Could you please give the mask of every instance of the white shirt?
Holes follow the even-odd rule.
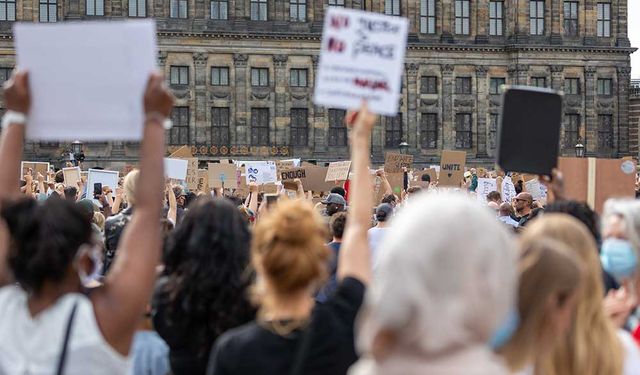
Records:
[[[368,230],[368,238],[369,246],[371,253],[372,266],[375,269],[379,261],[380,255],[378,254],[378,250],[383,240],[387,230],[387,228],[383,228],[373,227]]]
[[[519,226],[519,223],[511,218],[510,216],[499,216],[498,219],[500,221],[503,223],[510,225],[516,228]]]
[[[78,302],[67,349],[67,354],[64,371],[64,375],[110,375],[127,374],[130,365],[128,358],[115,351],[105,340],[97,324],[92,303],[87,297],[81,294],[67,294],[58,299],[55,304],[33,317],[28,309],[26,292],[17,286],[7,286],[0,289],[0,375],[55,375],[63,343],[67,325],[74,303]]]

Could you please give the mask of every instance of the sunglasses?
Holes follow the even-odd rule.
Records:
[[[521,199],[516,198],[515,200],[517,201],[524,202],[528,202],[528,200],[526,199],[519,198]]]

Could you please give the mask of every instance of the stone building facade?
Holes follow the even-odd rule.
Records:
[[[39,22],[150,17],[157,21],[159,48],[158,66],[163,70],[177,98],[173,118],[175,127],[168,135],[169,147],[188,144],[199,159],[297,157],[327,161],[344,158],[348,155],[346,130],[342,123],[342,111],[313,106],[313,92],[324,13],[328,6],[339,6],[408,17],[410,26],[399,115],[392,118],[381,118],[373,133],[372,151],[375,162],[382,162],[385,151],[397,151],[399,143],[406,141],[418,164],[436,163],[443,148],[467,150],[470,163],[490,164],[493,159],[500,108],[500,88],[502,84],[543,86],[565,91],[564,120],[561,145],[563,154],[572,156],[576,142],[583,142],[588,156],[619,157],[638,154],[638,123],[629,123],[630,83],[630,47],[627,31],[627,0],[192,0],[0,0],[0,23],[0,76],[14,65],[11,31],[12,19]],[[85,144],[88,164],[117,165],[129,163],[137,157],[137,145],[125,143]],[[28,144],[27,159],[53,159],[65,150],[64,144]]]

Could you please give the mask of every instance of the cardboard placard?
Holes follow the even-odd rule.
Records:
[[[325,181],[326,176],[328,172],[328,168],[319,166],[311,165],[304,165],[305,173],[305,178],[303,182],[303,186],[306,191],[312,191],[317,193],[322,192],[329,192],[333,187],[338,186],[343,186],[343,181]]]
[[[196,158],[189,158],[185,159],[188,163],[187,170],[186,179],[185,181],[189,190],[193,191],[197,190],[198,186],[198,172],[199,160]]]
[[[208,163],[208,186],[211,188],[223,188],[238,189],[237,169],[235,164]]]
[[[259,185],[274,183],[277,181],[277,177],[276,166],[274,162],[270,161],[251,161],[249,162],[245,162],[246,174],[246,180],[247,184],[253,182]]]
[[[186,180],[189,161],[182,159],[164,158],[165,176],[171,179],[182,181]]]
[[[183,158],[181,159],[188,158],[193,158],[193,155],[191,151],[191,147],[186,145],[182,146],[170,155],[169,158],[179,158],[177,159]]]
[[[314,99],[316,105],[332,108],[351,109],[358,108],[363,100],[368,100],[370,111],[389,116],[397,116],[407,37],[408,22],[406,18],[396,17],[338,7],[329,7],[325,14],[320,57]]]
[[[412,165],[413,161],[413,155],[408,155],[396,153],[387,152],[385,155],[385,160],[384,171],[387,173],[403,173],[402,167],[410,169]]]
[[[206,192],[210,191],[209,190],[209,179],[208,170],[206,169],[199,169],[198,172],[198,180],[197,191]]]
[[[496,179],[488,178],[478,178],[478,183],[476,193],[477,200],[483,203],[486,203],[486,198],[489,193],[493,191],[497,191],[497,183]]]
[[[79,182],[81,181],[81,171],[80,167],[70,167],[68,168],[63,168],[63,172],[64,182],[66,186],[70,186],[77,187]],[[109,186],[113,189],[116,187],[114,187]]]
[[[339,162],[333,162],[329,164],[328,170],[325,179],[326,182],[333,181],[343,181],[348,179],[350,166],[351,166],[351,161],[343,161]]]
[[[298,178],[303,183],[303,187],[308,190],[308,188],[304,186],[304,182],[306,179],[306,168],[290,168],[292,169],[281,170],[279,173],[279,177],[285,189],[293,190],[297,190],[297,185],[294,181]]]
[[[32,175],[35,181],[37,177],[37,173],[39,173],[46,177],[48,173],[50,166],[49,162],[35,162],[21,161],[21,178],[27,174],[29,169],[31,169],[33,173]]]
[[[457,151],[443,150],[442,152],[439,179],[439,186],[447,186],[460,187],[460,183],[462,182],[464,175],[466,160],[466,152],[462,151]]]
[[[417,182],[424,182],[424,184],[417,184],[415,185],[423,187],[428,186],[429,183],[425,182],[427,181],[422,181],[422,176],[426,174],[430,177],[430,182],[434,182],[434,183],[438,181],[437,171],[433,168],[429,168],[429,169],[418,172],[418,171],[414,172],[414,180]]]

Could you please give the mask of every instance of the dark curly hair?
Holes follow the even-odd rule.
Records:
[[[180,223],[170,234],[165,244],[165,268],[156,290],[154,323],[158,331],[174,351],[173,342],[184,351],[186,345],[189,355],[196,358],[204,374],[210,348],[217,337],[228,330],[250,321],[255,317],[255,309],[250,303],[247,290],[253,281],[248,269],[250,262],[250,232],[247,224],[231,201],[223,198],[203,198],[194,202]]]
[[[43,203],[39,203],[31,199],[22,199],[4,203],[0,214],[6,223],[11,237],[8,255],[8,264],[16,280],[26,291],[36,293],[40,292],[45,282],[58,282],[63,279],[80,246],[86,243],[90,243],[92,233],[90,223],[77,205],[70,201],[59,199],[49,199]]]
[[[347,212],[338,212],[331,217],[330,222],[330,227],[332,236],[338,239],[342,239],[343,237],[344,230],[346,226],[347,216]]]

